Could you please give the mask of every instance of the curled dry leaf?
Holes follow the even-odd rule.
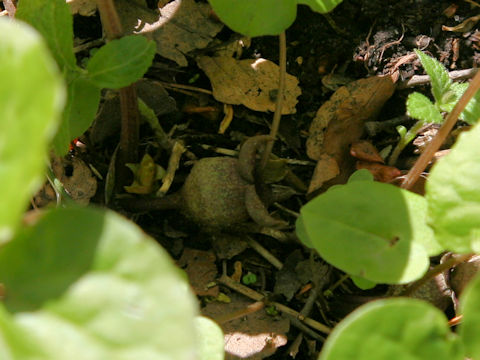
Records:
[[[223,25],[211,17],[211,8],[209,4],[192,0],[175,0],[167,4],[157,12],[128,0],[116,0],[115,5],[123,26],[126,33],[141,34],[157,42],[157,54],[174,61],[181,66],[187,66],[188,62],[185,55],[191,51],[204,48],[210,43],[215,35],[222,29]]]
[[[213,92],[215,99],[221,102],[234,105],[242,104],[250,109],[257,111],[275,111],[275,106],[276,96],[278,89],[279,67],[271,61],[264,59],[254,59],[238,60],[227,57],[212,57],[202,56],[197,59],[198,66],[204,71],[211,81]],[[297,97],[301,94],[297,78],[288,74],[286,76],[286,84],[282,114],[292,114],[296,112]]]
[[[337,164],[339,171],[338,182],[344,182],[350,174],[352,165],[352,160],[349,153],[349,145],[360,139],[364,132],[364,125],[366,121],[374,118],[379,112],[381,108],[393,93],[395,88],[393,80],[390,76],[375,76],[369,78],[357,80],[339,88],[326,103],[320,107],[310,127],[306,145],[307,149],[307,154],[311,159],[325,161],[325,156],[330,156]],[[325,176],[319,168],[315,173],[311,181],[310,190],[318,188],[324,181]]]
[[[339,88],[326,103],[320,107],[310,127],[307,143],[307,154],[311,159],[319,160],[322,154],[328,154],[334,157],[337,161],[347,155],[349,145],[360,138],[363,134],[365,121],[376,116],[386,101],[390,98],[394,91],[394,84],[390,76],[381,77],[376,76],[368,78],[357,80]]]

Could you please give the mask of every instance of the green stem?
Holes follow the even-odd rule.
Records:
[[[424,121],[417,121],[406,133],[405,135],[401,137],[397,145],[393,151],[390,157],[388,162],[390,166],[394,166],[395,165],[397,161],[399,156],[405,147],[413,140],[420,130],[424,125]]]
[[[437,265],[427,272],[422,278],[415,282],[406,289],[401,295],[404,296],[408,296],[412,294],[421,287],[425,284],[431,279],[437,275],[455,266],[456,265],[466,261],[472,257],[472,254],[465,254],[460,256],[451,258],[444,262]]]

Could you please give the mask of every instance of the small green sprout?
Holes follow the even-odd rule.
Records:
[[[443,65],[435,59],[428,56],[419,50],[415,50],[426,72],[430,77],[434,102],[421,93],[415,92],[409,95],[406,103],[408,115],[418,121],[408,130],[403,126],[398,126],[397,131],[400,136],[400,140],[390,156],[389,162],[390,166],[395,164],[401,152],[416,136],[421,129],[426,125],[430,123],[442,124],[444,120],[443,114],[450,112],[453,108],[468,86],[468,83],[456,83],[451,80],[447,71]],[[475,123],[478,118],[479,111],[476,99],[472,99],[464,112],[460,115],[460,119],[470,123]]]

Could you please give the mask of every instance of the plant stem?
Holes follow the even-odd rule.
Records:
[[[448,115],[444,123],[436,135],[416,162],[405,177],[401,187],[405,189],[410,189],[415,184],[419,177],[433,157],[435,153],[440,147],[445,140],[449,133],[456,123],[459,116],[475,93],[480,87],[480,72],[477,72],[466,91],[459,100],[452,111]]]
[[[402,296],[409,296],[431,279],[437,275],[449,269],[462,262],[466,261],[474,255],[470,254],[465,254],[460,256],[451,258],[444,262],[437,265],[427,272],[422,278],[411,285],[403,292]]]
[[[403,150],[414,138],[418,133],[420,130],[424,125],[424,121],[418,121],[406,132],[405,136],[401,136],[399,141],[397,145],[390,156],[388,163],[390,166],[394,166],[397,161],[400,154]]]
[[[104,29],[106,36],[107,40],[112,40],[121,37],[123,33],[121,24],[113,2],[112,0],[97,0],[97,6],[100,14],[102,25]]]
[[[284,30],[279,36],[279,83],[278,92],[276,100],[275,112],[274,113],[270,135],[272,139],[266,143],[265,149],[262,156],[260,168],[262,172],[270,156],[278,131],[282,112],[282,108],[284,96],[285,89],[286,73],[286,36]]]
[[[132,84],[127,87],[120,89],[121,126],[120,143],[118,157],[117,177],[116,182],[117,188],[125,183],[129,173],[124,164],[137,162],[138,158],[139,126],[140,117],[138,107],[138,100],[137,98],[135,84]],[[97,4],[101,18],[102,23],[106,36],[107,40],[111,40],[119,38],[123,35],[122,26],[114,5],[113,0],[97,0]]]

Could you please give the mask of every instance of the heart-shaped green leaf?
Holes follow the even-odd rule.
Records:
[[[277,35],[289,27],[295,19],[296,15],[297,0],[284,0],[280,1],[276,0],[208,0],[217,15],[228,27],[235,31],[248,36]]]
[[[89,79],[99,88],[108,88],[115,89],[127,86],[141,78],[147,70],[151,64],[156,50],[156,46],[154,42],[146,39],[145,37],[132,35],[111,41],[99,49],[88,62],[87,67]]]
[[[301,210],[301,215],[297,222],[301,231],[297,233],[301,240],[311,244],[326,261],[346,272],[379,283],[406,283],[420,278],[427,269],[429,262],[428,256],[438,254],[442,249],[435,241],[431,230],[425,223],[427,205],[423,197],[388,184],[366,181],[353,181],[345,185],[336,187],[310,201]]]
[[[328,338],[318,360],[383,360],[387,359],[404,360],[431,359],[442,360],[460,360],[464,358],[462,345],[457,336],[451,332],[444,314],[433,306],[420,300],[403,298],[373,301],[362,306],[356,310],[338,324]]]

